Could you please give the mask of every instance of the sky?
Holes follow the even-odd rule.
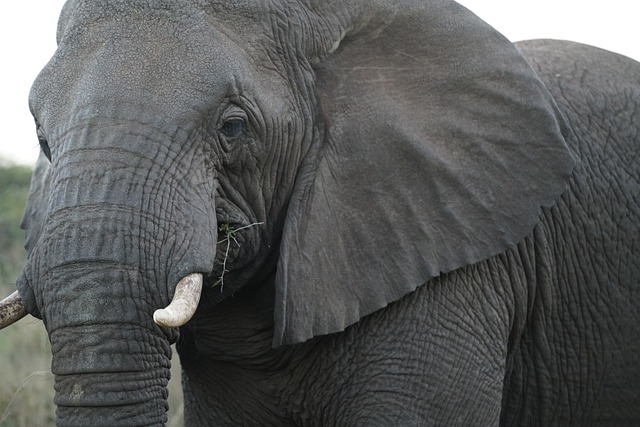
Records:
[[[0,1],[0,56],[2,60],[0,84],[0,125],[3,132],[0,141],[0,157],[16,163],[31,165],[35,162],[39,150],[34,126],[27,102],[29,90],[32,82],[55,50],[55,34],[58,15],[65,0],[19,0],[21,1]],[[611,50],[640,60],[640,27],[637,23],[637,11],[634,0],[609,0],[605,2],[587,2],[579,0],[460,0],[463,5],[470,9],[513,41],[535,38],[551,38],[578,41]]]

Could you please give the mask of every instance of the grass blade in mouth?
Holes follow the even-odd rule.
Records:
[[[226,243],[225,254],[223,259],[222,270],[219,278],[212,287],[220,286],[222,293],[224,289],[224,276],[227,271],[226,267],[232,240],[240,248],[240,244],[235,237],[237,232],[246,229],[264,224],[264,222],[257,222],[237,228],[228,223],[223,223],[219,225],[218,230],[219,234],[224,235],[223,239],[217,241],[217,244]]]

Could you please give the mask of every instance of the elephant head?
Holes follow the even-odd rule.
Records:
[[[58,51],[34,83],[30,100],[43,153],[37,165],[24,218],[29,259],[16,285],[27,312],[44,320],[52,345],[59,425],[163,423],[171,344],[199,301],[199,275],[204,276],[205,299],[213,305],[248,285],[275,286],[273,345],[299,343],[314,336],[338,332],[444,272],[488,258],[522,239],[536,224],[540,210],[562,192],[574,164],[563,141],[563,125],[552,98],[512,43],[453,1],[293,1],[267,2],[70,0],[65,6],[58,27]],[[195,297],[180,289],[184,285],[196,289]],[[192,307],[173,316],[177,306]]]

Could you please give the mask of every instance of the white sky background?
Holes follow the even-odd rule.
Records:
[[[55,50],[55,33],[58,15],[65,0],[27,0],[11,1],[0,1],[0,57],[2,62],[0,78],[0,124],[2,131],[0,138],[0,157],[19,163],[30,165],[34,163],[39,149],[31,116],[27,104],[29,90],[32,82]],[[513,41],[534,38],[550,38],[574,40],[615,51],[640,61],[640,27],[637,22],[638,8],[633,0],[610,0],[606,2],[589,2],[579,0],[459,0],[462,4],[469,8]]]

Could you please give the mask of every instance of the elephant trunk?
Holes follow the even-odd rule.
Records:
[[[128,390],[125,400],[114,396],[110,397],[109,390],[102,390],[96,381],[100,381],[100,377],[92,376],[90,380],[86,380],[92,384],[85,389],[85,383],[82,376],[71,376],[61,379],[56,378],[56,425],[62,427],[85,427],[89,425],[98,427],[127,426],[165,426],[167,419],[167,398],[166,385],[160,385],[155,373],[152,379],[142,375],[127,373],[118,377],[110,376],[108,380],[117,382],[120,387]],[[105,399],[98,402],[82,399],[90,393],[102,395]],[[140,390],[140,384],[145,384],[145,390]],[[138,394],[133,396],[132,389]],[[64,395],[70,397],[58,397]]]
[[[167,386],[170,376],[170,359],[171,351],[168,340],[137,326],[100,324],[89,326],[60,328],[50,335],[54,354],[52,368],[55,378],[56,425],[61,426],[162,426],[167,422],[168,396]],[[113,342],[114,335],[118,336],[118,340]]]
[[[61,266],[50,271],[47,286],[55,290],[44,294],[42,315],[49,334],[53,356],[51,369],[55,376],[55,402],[57,406],[57,426],[121,426],[162,425],[166,422],[167,400],[167,386],[170,374],[171,342],[176,339],[177,333],[174,329],[161,328],[152,321],[155,305],[148,293],[147,278],[135,265],[128,265],[115,268],[94,263],[82,263]]]
[[[58,426],[97,425],[114,426],[161,425],[166,422],[167,396],[171,353],[170,344],[178,338],[177,326],[188,319],[197,305],[197,299],[182,297],[179,282],[201,283],[201,274],[212,271],[215,254],[216,227],[213,185],[205,181],[195,156],[177,152],[153,153],[153,149],[161,145],[149,140],[150,130],[118,135],[118,126],[94,126],[67,133],[68,145],[59,158],[53,175],[46,223],[16,285],[28,311],[43,319],[52,346]],[[158,309],[178,314],[178,320],[161,326],[154,322],[153,315]],[[99,150],[73,148],[79,141],[84,141],[83,147],[100,144]],[[124,140],[129,142],[125,150],[116,146]],[[189,308],[186,312],[175,308]]]

